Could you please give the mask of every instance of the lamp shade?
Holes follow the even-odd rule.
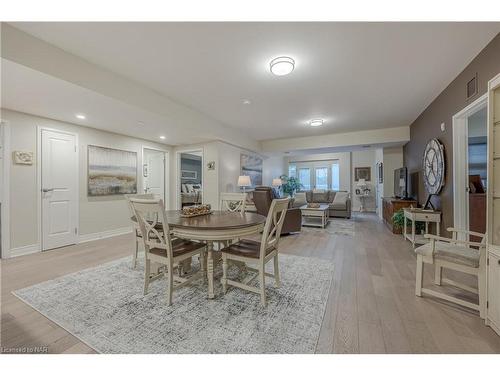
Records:
[[[358,181],[357,185],[360,186],[365,186],[366,184],[366,180],[362,178],[361,177]]]
[[[274,178],[272,181],[272,186],[277,187],[282,185],[282,180],[279,178]]]
[[[251,181],[249,176],[239,176],[237,185],[240,187],[250,187],[251,185]]]

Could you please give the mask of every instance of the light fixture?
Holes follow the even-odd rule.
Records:
[[[251,101],[247,99],[245,99],[244,101],[243,99],[243,104],[247,105],[251,104]]]
[[[322,119],[312,119],[311,121],[310,119],[309,125],[313,127],[315,127],[322,126],[324,122],[324,120]]]
[[[274,178],[272,181],[272,186],[274,187],[278,187],[282,185],[282,181],[281,178]]]
[[[282,76],[286,75],[290,73],[294,70],[295,62],[291,57],[283,56],[271,60],[270,65],[270,70],[273,74],[278,76]]]
[[[241,176],[239,176],[237,184],[238,186],[243,188],[243,191],[245,194],[246,190],[245,192],[246,187],[251,187],[251,181],[249,176],[243,175]]]
[[[167,138],[166,137],[162,135],[163,136],[158,137],[163,140]]]
[[[76,114],[75,117],[81,120],[85,120],[86,118],[87,117],[83,114]]]

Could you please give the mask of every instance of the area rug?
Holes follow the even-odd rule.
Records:
[[[207,300],[207,287],[204,281],[199,280],[191,286],[174,291],[173,306],[166,306],[166,280],[160,279],[151,284],[148,295],[143,296],[143,265],[139,264],[137,269],[131,269],[131,257],[124,258],[12,292],[20,299],[100,353],[313,353],[318,340],[333,273],[333,264],[324,260],[288,255],[280,255],[281,288],[275,288],[273,279],[269,279],[267,288],[268,304],[265,308],[260,305],[260,297],[256,294],[230,287],[226,295],[222,295],[220,284],[216,279],[217,292],[215,300]],[[231,272],[236,276],[234,267]]]
[[[310,232],[315,232],[320,231],[328,233],[334,235],[340,235],[353,237],[355,234],[355,226],[356,222],[354,216],[350,219],[336,218],[330,218],[328,225],[324,228],[303,226],[301,231]]]

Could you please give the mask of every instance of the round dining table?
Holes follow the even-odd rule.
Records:
[[[213,243],[220,241],[229,241],[258,233],[262,231],[266,220],[265,216],[255,213],[244,212],[214,211],[210,214],[192,217],[183,217],[180,211],[166,211],[167,220],[171,231],[174,236],[185,239],[204,241],[207,243],[207,264],[208,298],[215,298],[214,289],[214,248]]]

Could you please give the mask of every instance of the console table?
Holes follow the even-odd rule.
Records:
[[[398,212],[399,210],[403,208],[412,206],[417,207],[417,201],[413,200],[404,200],[392,197],[384,197],[382,202],[383,206],[382,208],[383,214],[383,219],[385,223],[394,234],[401,234],[402,232],[401,228],[394,228],[392,218],[394,213]]]
[[[431,222],[436,223],[436,235],[439,236],[440,232],[441,212],[432,210],[427,210],[416,208],[404,208],[404,223],[403,232],[404,238],[409,240],[412,244],[414,249],[416,244],[424,244],[428,242],[428,240],[424,238],[424,235],[415,233],[415,225],[416,221],[425,222],[425,234],[429,233],[428,232],[428,224]],[[407,222],[408,218],[412,222],[411,229],[411,233],[407,233]]]

